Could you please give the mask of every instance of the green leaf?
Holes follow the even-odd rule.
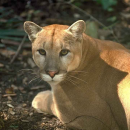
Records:
[[[92,21],[87,21],[86,24],[86,29],[85,33],[90,36],[94,38],[98,38],[98,27],[96,23]]]
[[[5,46],[5,44],[1,44],[0,42],[0,48],[6,47]]]
[[[83,4],[80,2],[75,2],[75,4],[74,2],[75,6],[79,7]]]
[[[1,15],[0,14],[0,18],[2,18],[11,14],[12,12],[13,14],[13,10],[9,10],[11,11],[5,12]]]
[[[110,12],[114,10],[112,7],[113,6],[117,4],[118,0],[92,0],[98,3],[96,4],[99,4],[103,6],[101,7],[105,10]]]
[[[108,9],[109,13],[110,12],[114,11],[114,9],[110,7]]]
[[[25,32],[21,30],[13,29],[0,29],[0,35],[5,36],[9,35],[12,36],[24,36],[25,34]]]
[[[118,17],[114,16],[109,18],[106,20],[109,22],[114,22],[118,19],[116,18]]]
[[[17,41],[22,41],[23,37],[19,38],[20,37],[12,37],[8,36],[0,35],[0,39],[5,39]],[[25,41],[29,41],[27,38]]]
[[[4,36],[0,35],[0,39],[5,39],[17,41],[21,41],[23,39],[21,38],[14,37]]]
[[[117,4],[117,0],[101,0],[101,4],[102,4],[104,10],[108,10],[109,8],[110,7]]]

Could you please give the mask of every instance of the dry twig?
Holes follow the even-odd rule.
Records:
[[[27,35],[25,34],[22,40],[22,41],[19,46],[16,53],[10,62],[11,63],[13,63],[16,58],[20,52],[20,50],[21,50],[24,43],[27,37]]]
[[[10,45],[19,46],[19,42],[9,40],[5,39],[3,39],[0,41],[4,44]],[[22,46],[25,48],[30,48],[31,46],[31,44],[30,43],[26,43],[26,44]]]

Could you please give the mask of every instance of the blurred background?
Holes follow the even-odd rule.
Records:
[[[94,38],[110,40],[118,42],[122,44],[129,49],[130,47],[130,0],[20,0],[0,0],[0,130],[23,130],[27,129],[30,130],[63,130],[66,128],[55,117],[47,115],[42,115],[35,112],[31,107],[31,102],[33,98],[38,92],[43,90],[50,89],[49,85],[41,80],[36,74],[37,68],[34,63],[32,59],[31,50],[31,44],[23,29],[23,23],[26,21],[32,21],[41,26],[44,26],[52,24],[61,24],[70,25],[74,22],[78,20],[84,20],[86,23],[86,32],[84,32]]]

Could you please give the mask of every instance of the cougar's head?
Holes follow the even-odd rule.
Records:
[[[84,21],[80,20],[76,22],[69,27],[65,25],[58,25],[56,24],[44,27],[41,27],[32,22],[28,21],[24,23],[24,27],[25,31],[28,35],[28,36],[32,43],[32,50],[33,58],[36,64],[39,68],[40,70],[40,74],[43,80],[48,82],[51,83],[58,83],[62,81],[67,73],[68,72],[74,70],[79,66],[81,58],[82,58],[82,36],[85,29],[85,25]]]

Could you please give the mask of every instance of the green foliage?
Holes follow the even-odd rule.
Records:
[[[94,38],[98,38],[98,27],[96,23],[92,21],[88,20],[87,22],[86,20],[86,29],[85,33],[90,36]]]
[[[0,36],[4,35],[9,36],[7,35],[14,36],[21,36],[25,35],[25,32],[23,30],[13,29],[0,29]]]
[[[106,20],[109,22],[114,22],[118,19],[117,18],[116,16],[113,16],[109,18]]]
[[[93,1],[98,3],[96,4],[100,4],[104,10],[109,11],[110,12],[114,10],[113,6],[117,5],[118,0],[94,0]],[[84,2],[91,1],[89,0],[79,0],[81,1],[76,0],[72,0],[69,2],[74,3],[75,6],[80,7],[81,7]]]
[[[18,41],[18,42],[22,41],[23,37],[25,34],[25,33],[23,30],[15,29],[18,28],[22,25],[23,25],[23,20],[21,19],[22,18],[13,14],[15,12],[10,8],[0,8],[0,39],[6,39],[14,41]],[[11,16],[14,15],[14,17]]]
[[[25,34],[26,33],[22,30],[14,29],[3,29],[5,30],[1,29],[0,30],[0,39],[6,39],[20,42],[21,40],[22,42],[23,37]],[[29,41],[27,38],[26,41]]]
[[[100,4],[101,4],[103,9],[108,11],[112,11],[115,10],[111,7],[117,4],[117,0],[92,0],[95,1]]]
[[[20,23],[21,25],[23,21],[22,21],[20,17],[16,16],[13,17],[13,18],[9,16],[12,16],[14,12],[11,8],[0,8],[0,28],[6,29],[9,28],[7,29],[11,28],[15,28],[19,27]]]

